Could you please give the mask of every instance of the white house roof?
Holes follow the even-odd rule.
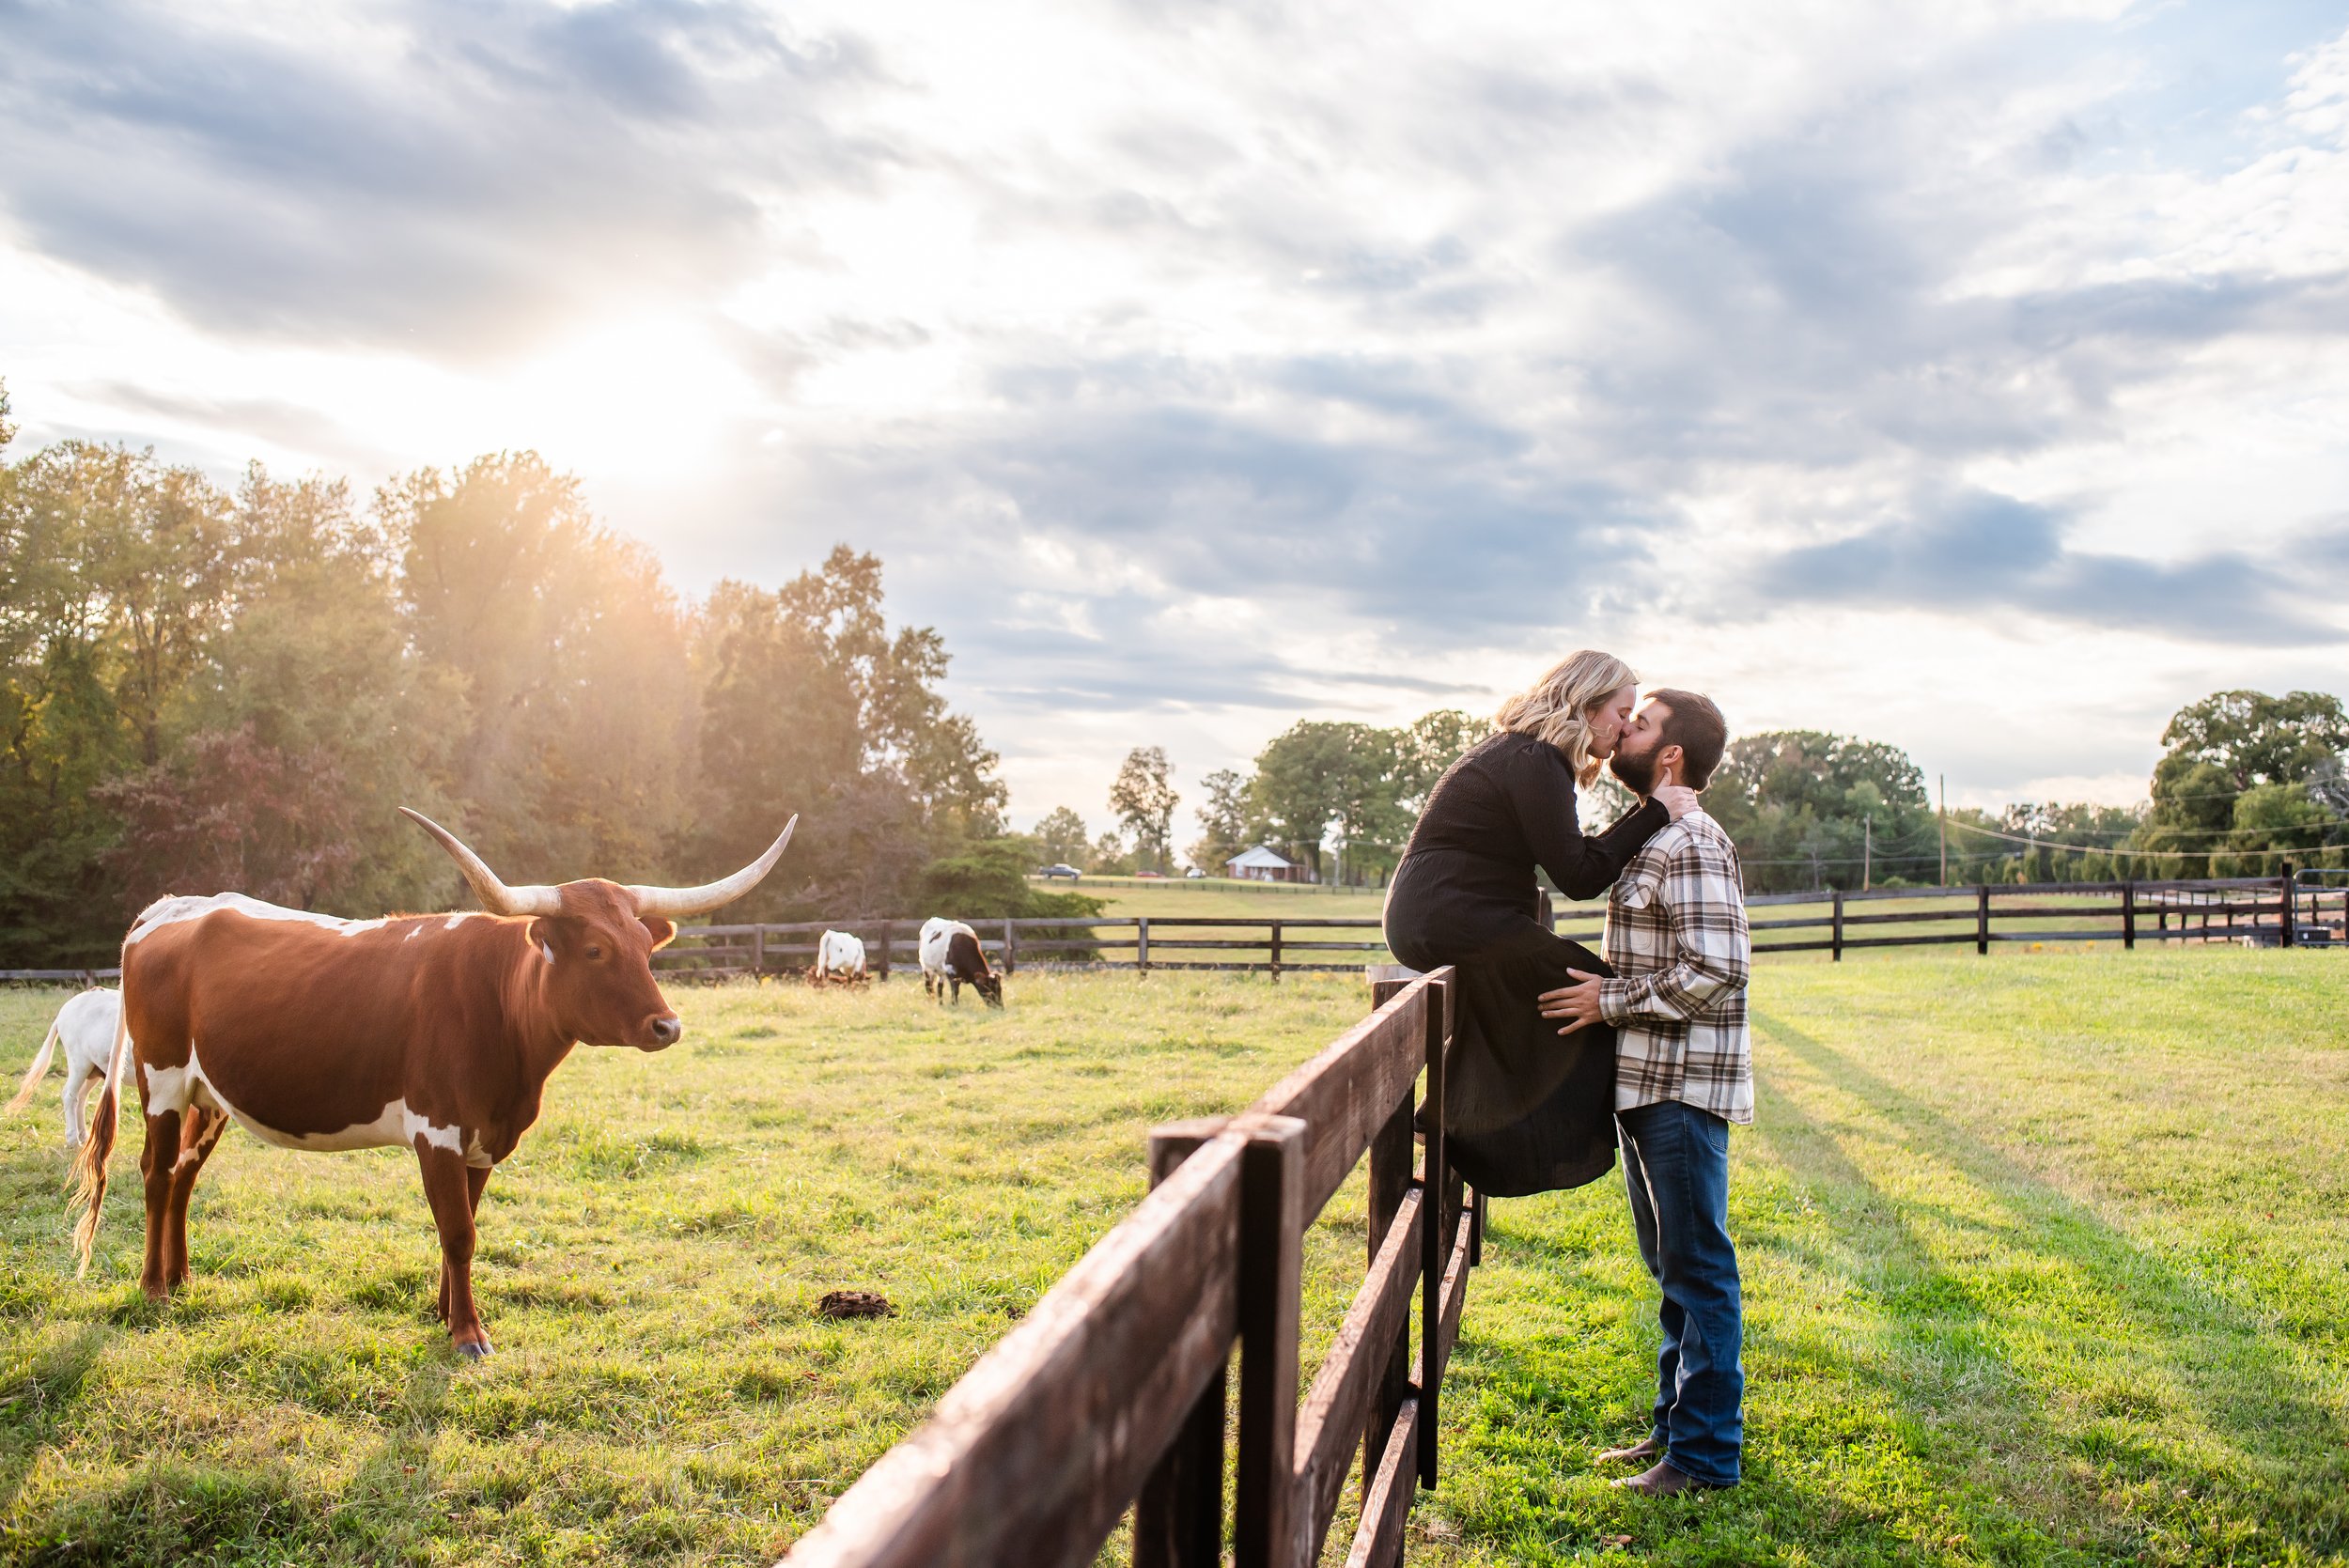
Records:
[[[1294,863],[1264,845],[1259,845],[1226,862],[1229,866],[1249,869],[1291,869]]]

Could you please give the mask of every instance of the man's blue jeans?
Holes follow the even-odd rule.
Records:
[[[1675,1100],[1617,1113],[1620,1144],[1637,1240],[1643,1261],[1660,1286],[1662,1342],[1652,1431],[1675,1468],[1702,1482],[1727,1486],[1739,1481],[1742,1429],[1741,1305],[1737,1260],[1726,1226],[1729,1131],[1724,1119]]]

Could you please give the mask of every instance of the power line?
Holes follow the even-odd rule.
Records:
[[[2287,850],[2269,846],[2249,846],[2234,851],[2218,848],[2186,850],[2166,850],[2133,848],[2122,846],[2086,846],[2060,843],[2046,839],[2000,832],[1959,823],[1971,831],[2005,841],[2050,850],[2149,858],[2206,858],[2214,854],[2235,853],[2241,854],[2283,853]],[[2305,846],[2310,849],[2328,847],[2323,845]]]
[[[2172,837],[2228,837],[2287,831],[2327,831],[2341,824],[2339,818],[2318,823],[2279,824],[2276,826],[2219,829],[2174,829],[2160,825],[2141,824],[2130,829],[2051,828],[2049,833],[2117,834],[2125,838],[2139,831],[2155,831]],[[1953,824],[1976,832],[1989,832],[1993,831],[1975,824],[1959,821]]]

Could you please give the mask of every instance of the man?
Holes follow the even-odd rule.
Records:
[[[1543,1017],[1567,1021],[1563,1035],[1603,1020],[1617,1028],[1616,1124],[1638,1246],[1662,1294],[1658,1385],[1649,1436],[1599,1459],[1654,1461],[1650,1469],[1614,1484],[1656,1496],[1737,1483],[1742,1442],[1741,1306],[1736,1255],[1726,1228],[1729,1123],[1751,1124],[1753,1100],[1747,1006],[1750,946],[1736,849],[1717,822],[1700,809],[1659,831],[1632,858],[1610,894],[1603,953],[1618,978],[1578,975],[1578,984],[1543,994]],[[1642,797],[1670,783],[1703,791],[1722,756],[1727,730],[1716,705],[1698,693],[1661,689],[1641,708],[1610,765],[1618,778]]]

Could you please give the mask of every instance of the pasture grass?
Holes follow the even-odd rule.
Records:
[[[26,1563],[754,1563],[770,1560],[928,1407],[1146,1188],[1145,1131],[1158,1122],[1237,1109],[1363,1011],[1357,984],[1081,975],[1010,981],[1008,1009],[940,1008],[904,980],[850,992],[777,984],[674,989],[688,1038],[663,1054],[581,1049],[551,1080],[542,1120],[491,1180],[482,1205],[475,1288],[497,1354],[479,1367],[456,1361],[431,1312],[440,1258],[412,1156],[396,1150],[324,1156],[273,1150],[233,1129],[207,1169],[191,1209],[192,1284],[160,1309],[137,1291],[142,1227],[136,1110],[127,1117],[96,1259],[86,1282],[70,1273],[55,1088],[0,1130],[0,1557]],[[1311,1311],[1327,1329],[1341,1317],[1365,1240],[1357,1195],[1314,1237]],[[65,991],[0,990],[0,1063],[20,1072]],[[897,1310],[885,1320],[829,1322],[812,1307],[833,1288],[879,1290]]]
[[[2115,953],[1900,955],[1853,965],[1766,965],[1753,986],[1759,1098],[1755,1125],[1733,1136],[1732,1230],[1740,1249],[1747,1309],[1747,1482],[1733,1493],[1660,1502],[1610,1492],[1587,1455],[1644,1431],[1656,1338],[1651,1294],[1628,1240],[1618,1177],[1578,1192],[1497,1203],[1444,1409],[1451,1468],[1416,1520],[1433,1561],[1542,1564],[1624,1556],[1663,1563],[2342,1563],[2349,1551],[2349,961],[2326,953]]]
[[[405,1154],[291,1155],[231,1132],[194,1201],[193,1285],[162,1309],[140,1298],[134,1132],[87,1281],[70,1278],[53,1093],[0,1132],[0,1557],[18,1562],[758,1563],[788,1543],[1142,1194],[1143,1134],[1153,1122],[1237,1109],[1361,1012],[1359,982],[1104,974],[1014,977],[1008,1012],[940,1012],[903,982],[846,994],[771,985],[677,990],[689,1037],[663,1055],[582,1051],[553,1079],[544,1117],[484,1200],[478,1286],[497,1357],[460,1366],[429,1312],[438,1250]],[[2349,1563],[2349,960],[2327,953],[2013,953],[1763,965],[1754,985],[1760,1111],[1733,1140],[1733,1219],[1747,1284],[1748,1481],[1735,1492],[1665,1502],[1610,1492],[1588,1455],[1642,1427],[1657,1332],[1616,1184],[1496,1204],[1443,1405],[1444,1476],[1413,1520],[1413,1560],[1448,1563]],[[1308,1245],[1308,1368],[1361,1272],[1360,1191],[1346,1192]],[[0,1067],[22,1067],[62,992],[0,991]],[[882,1290],[897,1316],[840,1324],[812,1316],[815,1296],[838,1286]]]

